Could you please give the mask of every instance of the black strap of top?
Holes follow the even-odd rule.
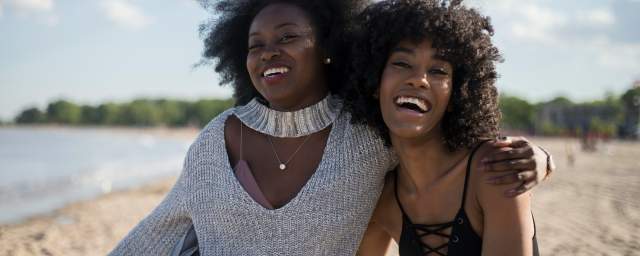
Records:
[[[394,173],[395,177],[394,178],[394,192],[396,200],[403,216],[404,217],[402,218],[407,217],[406,213],[399,199],[398,192],[397,193],[398,189],[398,173],[399,172],[396,168],[396,170]]]
[[[488,141],[489,140],[484,140],[474,147],[469,156],[466,168],[465,180],[464,183],[462,199],[460,209],[464,209],[465,202],[466,200],[468,180],[470,175],[471,165],[472,167],[472,161],[475,154],[480,147]]]
[[[451,227],[455,224],[455,221],[444,223],[425,225],[427,224],[414,224],[407,215],[399,199],[398,192],[398,170],[395,171],[394,190],[395,197],[402,214],[404,223],[413,231],[416,236],[415,238],[422,248],[423,255],[427,255],[431,253],[435,253],[442,256],[447,256],[440,251],[448,246],[448,242],[439,246],[433,247],[423,242],[423,237],[431,235],[435,235],[450,239],[451,235],[444,233],[445,230]],[[473,157],[477,150],[487,141],[483,141],[474,147],[469,156],[467,164],[461,205],[459,209],[463,209],[465,204],[467,191],[468,178],[470,174],[471,166]],[[419,230],[422,233],[418,233]]]

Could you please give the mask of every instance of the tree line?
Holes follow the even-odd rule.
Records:
[[[537,103],[531,103],[524,99],[514,96],[502,95],[500,99],[500,108],[502,112],[502,128],[511,131],[518,131],[530,134],[543,135],[581,136],[587,134],[596,134],[609,137],[637,138],[640,120],[640,82],[636,82],[633,87],[620,96],[608,95],[603,99],[589,102],[576,103],[564,97],[558,97],[549,101]],[[95,106],[89,105],[80,105],[64,100],[53,101],[43,110],[36,108],[29,108],[21,112],[14,120],[17,124],[43,124],[88,125],[145,126],[167,126],[171,127],[192,126],[203,126],[220,113],[233,106],[233,100],[204,99],[196,101],[139,99],[126,103],[106,103]]]
[[[537,103],[531,103],[515,96],[503,95],[500,100],[500,107],[502,114],[502,127],[507,130],[521,131],[530,134],[553,136],[571,136],[580,137],[590,135],[602,137],[638,138],[640,119],[640,82],[636,82],[630,89],[620,96],[608,95],[602,99],[588,102],[574,102],[564,97],[558,97],[549,101]]]
[[[95,106],[89,105],[81,105],[65,100],[59,100],[49,103],[44,111],[34,107],[23,110],[14,120],[16,124],[51,124],[74,125],[96,125],[119,126],[167,126],[171,127],[194,126],[202,127],[219,114],[234,105],[232,100],[205,99],[196,101],[190,101],[159,99],[155,100],[147,99],[139,99],[126,103],[106,103]]]

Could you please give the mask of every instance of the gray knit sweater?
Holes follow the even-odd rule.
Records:
[[[393,156],[373,130],[363,125],[351,125],[349,113],[342,112],[333,124],[323,157],[317,170],[295,198],[281,208],[274,210],[267,210],[254,201],[236,180],[229,162],[224,140],[224,124],[229,115],[234,114],[232,109],[221,114],[207,125],[190,148],[185,159],[183,171],[177,182],[161,204],[134,228],[109,255],[168,255],[175,244],[185,234],[192,223],[196,231],[202,255],[354,255],[360,242],[383,186],[384,175],[393,165]]]

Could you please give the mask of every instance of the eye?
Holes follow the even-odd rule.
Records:
[[[263,44],[261,43],[252,43],[254,44],[249,44],[248,50],[251,51],[259,48],[263,46]]]
[[[443,75],[445,76],[449,74],[445,68],[431,68],[429,71],[430,74],[439,75]]]
[[[395,61],[391,63],[393,65],[397,67],[409,69],[413,67],[412,66],[406,62],[402,61]]]
[[[279,42],[283,43],[287,43],[292,41],[298,38],[300,36],[296,34],[284,34],[279,40]]]

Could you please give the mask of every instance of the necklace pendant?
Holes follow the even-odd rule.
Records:
[[[279,167],[280,170],[284,171],[286,169],[286,165],[284,164],[280,164]]]

